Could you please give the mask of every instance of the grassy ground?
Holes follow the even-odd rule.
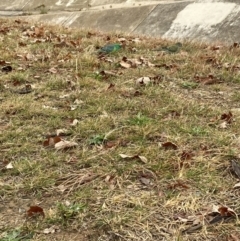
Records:
[[[239,59],[240,49],[237,44],[230,46],[200,44],[184,42],[180,51],[172,54],[155,49],[175,44],[162,39],[138,38],[115,34],[107,35],[95,32],[80,31],[48,26],[34,26],[22,20],[10,21],[1,19],[0,24],[0,63],[2,71],[0,75],[0,133],[1,152],[0,167],[0,240],[16,241],[21,240],[140,240],[240,240],[240,229],[237,216],[240,212],[239,197],[239,189],[234,187],[238,180],[231,171],[231,159],[238,159],[240,143],[240,107],[239,102],[240,64]],[[106,55],[98,55],[98,48],[110,43],[123,43],[122,50]]]

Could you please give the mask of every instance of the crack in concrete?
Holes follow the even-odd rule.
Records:
[[[154,7],[153,8],[141,22],[129,33],[133,33],[148,17],[149,15],[150,17],[150,15],[155,9],[158,5],[157,5]]]

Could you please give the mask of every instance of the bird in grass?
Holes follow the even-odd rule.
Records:
[[[118,44],[108,44],[104,46],[101,48],[100,47],[99,53],[102,54],[107,54],[119,51],[122,47],[122,45],[117,43]]]
[[[163,51],[170,54],[179,52],[180,48],[181,50],[182,44],[183,43],[178,42],[177,43],[171,46],[167,46],[169,47],[165,46],[160,48],[161,49],[156,49],[156,51]]]

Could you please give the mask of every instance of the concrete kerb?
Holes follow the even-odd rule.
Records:
[[[42,1],[36,0],[31,0],[24,6],[23,10],[27,11],[38,10],[45,9],[47,13],[47,11],[66,11],[64,10],[71,11],[82,11],[80,10],[85,9],[89,8],[90,5],[89,4],[90,0],[83,1],[81,0],[74,0],[76,1],[70,0],[40,0]]]
[[[22,10],[26,4],[27,4],[29,0],[12,0],[11,2],[7,0],[1,0],[0,3],[0,11],[22,11]]]
[[[8,0],[0,0],[0,11],[25,11],[34,12],[39,9],[44,8],[48,11],[66,11],[64,10],[70,11],[93,10],[107,9],[114,8],[120,8],[137,7],[149,5],[156,5],[162,3],[162,4],[178,2],[185,1],[195,1],[193,0],[160,0],[150,1],[128,0],[84,0],[86,1],[80,0],[40,0],[42,1],[36,0],[12,0],[10,4]]]

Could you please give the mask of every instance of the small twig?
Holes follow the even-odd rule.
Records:
[[[89,173],[85,174],[79,173],[75,173],[64,177],[58,180],[58,184],[59,182],[64,186],[65,190],[63,191],[68,190],[67,195],[75,189],[78,188],[83,185],[87,183],[92,181],[98,177],[100,176],[97,174],[93,174]]]
[[[118,130],[120,130],[124,128],[129,128],[129,126],[124,126],[117,128],[110,131],[104,135],[104,140],[105,140],[114,132]]]

